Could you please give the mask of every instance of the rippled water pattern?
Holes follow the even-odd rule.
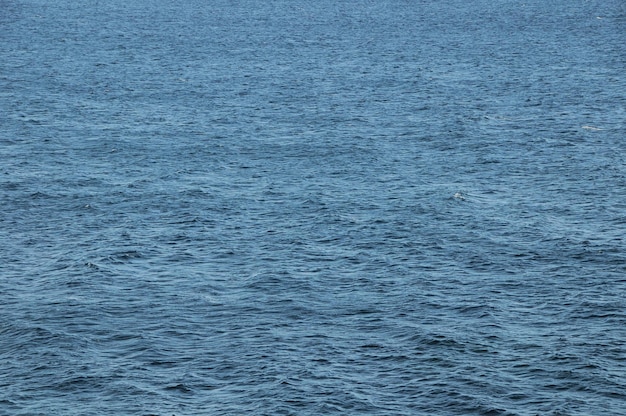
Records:
[[[436,1],[166,0],[0,0],[0,415],[625,415],[626,409],[626,3],[620,0]]]

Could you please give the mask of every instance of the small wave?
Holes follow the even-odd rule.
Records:
[[[193,392],[193,389],[192,389],[183,383],[167,386],[164,389],[167,391],[171,391],[188,394]]]
[[[584,125],[583,124],[582,129],[593,131],[600,131],[604,129],[597,127],[588,125]]]

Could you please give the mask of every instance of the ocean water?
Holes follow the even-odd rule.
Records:
[[[356,0],[352,1],[252,0],[77,0],[0,0],[0,415],[626,415],[626,2],[619,0]]]

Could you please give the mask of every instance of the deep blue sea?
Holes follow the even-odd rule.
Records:
[[[626,415],[626,3],[622,0],[203,0],[0,0],[0,416],[108,415]]]

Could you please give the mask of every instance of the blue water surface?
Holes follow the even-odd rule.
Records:
[[[0,0],[0,415],[626,415],[626,3],[620,0],[444,0],[370,0],[305,2],[301,0],[109,0]]]

